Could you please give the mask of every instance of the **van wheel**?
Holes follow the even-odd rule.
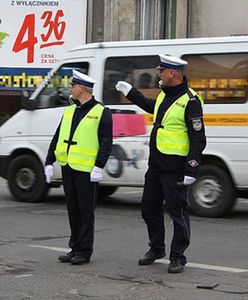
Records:
[[[9,167],[7,176],[9,189],[14,197],[17,201],[33,203],[42,201],[46,195],[48,191],[48,186],[45,181],[44,171],[42,166],[40,162],[34,157],[30,155],[21,155],[21,156],[14,158],[11,162]]]
[[[113,145],[112,150],[112,151],[105,167],[105,169],[108,175],[114,178],[118,178],[122,175],[123,169],[123,162],[126,158],[126,155],[123,149],[118,145]]]
[[[222,169],[215,166],[209,165],[203,165],[199,171],[198,177],[195,183],[188,188],[188,193],[189,207],[191,211],[195,214],[199,216],[208,217],[219,217],[223,216],[229,212],[233,206],[235,202],[235,192],[232,181],[227,173]]]
[[[119,188],[116,186],[100,186],[99,189],[99,196],[102,197],[106,197],[111,195]]]

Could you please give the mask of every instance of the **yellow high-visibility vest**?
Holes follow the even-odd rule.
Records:
[[[157,132],[156,142],[157,148],[159,151],[165,154],[170,154],[182,156],[187,156],[189,151],[189,143],[188,130],[185,121],[185,111],[187,104],[190,99],[189,95],[186,93],[178,98],[168,109],[165,113],[162,120],[161,124],[163,128],[159,128]],[[154,110],[154,114],[153,118],[155,122],[159,107],[161,104],[165,96],[165,92],[161,91],[157,98]],[[196,92],[190,88],[190,92],[194,95],[196,95]],[[203,107],[203,101],[200,97],[201,103]]]
[[[74,133],[71,141],[69,141],[70,134],[73,116],[77,105],[72,105],[66,108],[64,112],[60,129],[58,141],[56,147],[55,153],[56,159],[61,166],[65,166],[67,163],[73,169],[78,171],[91,172],[94,167],[99,148],[98,133],[98,129],[104,107],[99,104],[94,106],[80,122],[77,127]],[[68,144],[70,144],[69,151],[68,150]]]

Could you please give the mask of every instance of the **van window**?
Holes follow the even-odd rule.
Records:
[[[156,98],[159,92],[158,81],[159,83],[159,71],[155,69],[159,64],[159,56],[158,55],[154,56],[142,56],[120,57],[111,57],[107,58],[105,64],[105,68],[103,90],[103,102],[106,104],[120,104],[131,103],[121,92],[116,91],[115,86],[118,80],[123,80],[129,82],[141,91],[146,97],[151,98]]]
[[[187,76],[189,80],[189,85],[201,95],[206,103],[242,103],[247,101],[248,89],[248,53],[233,53],[229,54],[212,54],[190,55],[184,55],[182,58],[189,62],[185,70]]]
[[[70,83],[72,75],[72,70],[74,69],[79,71],[85,74],[88,74],[89,66],[89,62],[80,62],[76,63],[68,63],[63,65],[48,79],[46,84],[40,93],[37,98],[38,108],[48,108],[65,106],[69,105],[69,101],[68,101],[71,91],[70,87]]]

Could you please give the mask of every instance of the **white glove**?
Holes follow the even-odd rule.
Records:
[[[90,181],[93,182],[98,182],[102,180],[102,169],[98,167],[95,166],[91,172],[90,175]]]
[[[117,91],[118,91],[122,92],[126,97],[132,88],[132,85],[124,81],[118,81],[115,87]]]
[[[49,183],[50,183],[53,176],[53,166],[51,165],[46,165],[45,167],[45,171],[44,171],[46,179],[46,182]]]
[[[184,183],[183,181],[184,185],[188,185],[193,184],[196,180],[196,178],[189,176],[184,176]]]

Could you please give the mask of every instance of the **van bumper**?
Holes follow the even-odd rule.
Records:
[[[7,156],[0,156],[0,177],[2,177],[6,179],[7,177],[7,171],[9,163],[9,157]]]

